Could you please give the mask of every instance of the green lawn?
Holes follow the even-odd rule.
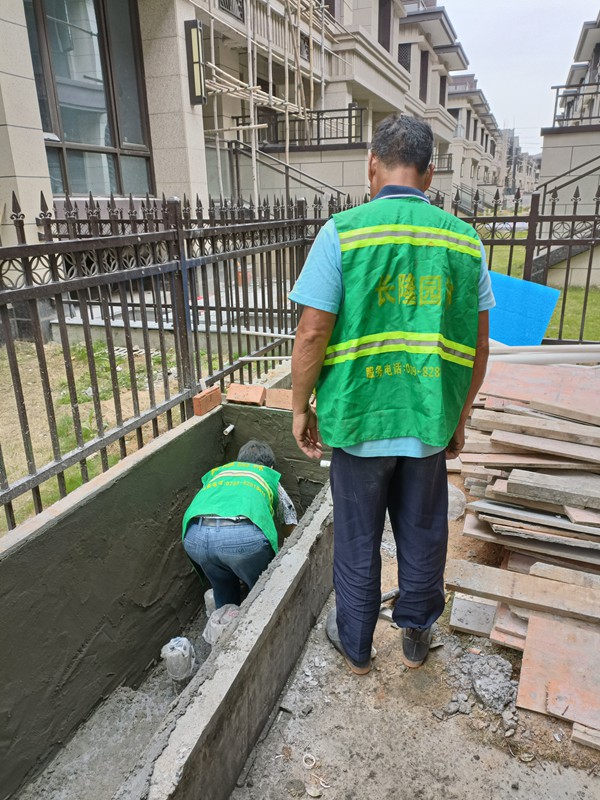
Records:
[[[568,287],[565,300],[564,292],[562,291],[546,333],[547,338],[558,338],[570,340],[577,340],[581,338],[585,340],[600,341],[600,287],[590,287],[585,314],[585,319],[582,331],[582,321],[584,314],[583,306],[585,294],[585,290],[580,287]],[[489,265],[492,271],[513,276],[522,279],[525,256],[525,246],[511,246],[499,244],[492,247],[486,246],[486,253]],[[564,302],[564,317],[562,331],[559,324]],[[524,238],[526,234],[520,231],[515,238]]]

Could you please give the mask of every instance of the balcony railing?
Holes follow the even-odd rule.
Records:
[[[436,171],[452,171],[452,154],[435,155],[433,159],[433,164]]]
[[[315,110],[307,112],[306,118],[297,116],[289,117],[289,144],[293,146],[322,145],[341,145],[365,143],[363,132],[364,113],[366,109],[350,104],[346,109]],[[258,128],[258,140],[260,146],[274,145],[279,146],[285,145],[286,141],[285,129],[286,123],[284,115],[271,109],[259,108],[257,112],[257,122],[265,127]],[[250,118],[246,116],[235,116],[233,126],[238,127],[237,138],[245,143],[250,144],[251,129],[245,130],[240,126],[250,125]]]
[[[553,121],[552,127],[557,128],[596,125],[600,125],[600,83],[590,83],[577,86],[569,85],[552,86],[555,91],[555,99]]]

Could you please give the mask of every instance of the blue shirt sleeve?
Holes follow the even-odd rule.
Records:
[[[488,310],[494,307],[496,304],[493,294],[491,282],[487,265],[486,255],[484,246],[481,242],[481,253],[482,257],[481,264],[481,269],[479,281],[479,310],[480,312]]]
[[[290,301],[334,314],[338,313],[344,295],[342,279],[341,251],[338,233],[334,222],[330,218],[319,232],[311,248],[300,275],[289,295]]]

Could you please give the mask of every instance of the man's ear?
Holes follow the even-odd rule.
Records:
[[[376,156],[370,151],[368,158],[368,180],[370,189],[370,193],[371,199],[375,196],[378,190],[376,184],[376,177],[377,167],[378,161]]]
[[[428,167],[424,177],[424,191],[427,191],[431,185],[435,169],[435,168],[432,162]]]
[[[373,180],[375,173],[377,159],[375,155],[371,152],[369,152],[368,159],[368,179],[370,183]]]

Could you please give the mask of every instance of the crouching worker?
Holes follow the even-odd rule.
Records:
[[[274,469],[275,457],[267,443],[251,440],[240,449],[237,461],[215,468],[202,477],[203,486],[186,511],[183,520],[183,547],[194,565],[202,570],[212,584],[216,608],[229,604],[240,605],[242,598],[240,580],[250,589],[278,551],[277,523],[286,537],[297,523],[297,516],[292,502],[280,483],[280,474]]]

